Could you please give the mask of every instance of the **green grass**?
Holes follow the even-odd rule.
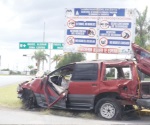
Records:
[[[0,87],[0,106],[11,108],[20,108],[22,105],[21,101],[18,97],[17,99],[17,85],[19,84],[15,84],[11,85]]]
[[[19,109],[23,107],[23,104],[22,104],[20,99],[18,98],[17,97],[17,88],[18,84],[13,84],[15,85],[11,85],[0,87],[0,107],[11,108],[15,109]],[[36,110],[39,111],[43,114],[48,114],[46,115],[50,114],[62,116],[71,117],[77,117],[91,119],[97,119],[97,118],[94,112],[90,111],[86,112],[88,111],[71,111],[65,110],[49,109],[40,109],[42,108]],[[146,115],[150,116],[150,110],[149,110],[143,109],[145,110],[139,111],[140,116],[141,115]]]

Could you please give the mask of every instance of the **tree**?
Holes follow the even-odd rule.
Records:
[[[115,75],[115,69],[114,68],[110,68],[110,72],[109,70],[106,75],[108,76],[106,77],[114,77]]]
[[[85,60],[85,58],[84,54],[80,53],[68,53],[64,55],[56,66],[56,68],[58,68],[64,65],[75,62],[79,62]]]
[[[60,54],[56,55],[56,53],[53,58],[51,59],[53,59],[52,63],[55,62],[56,62],[56,66],[58,63],[59,60],[60,62],[60,59],[64,56]]]
[[[136,43],[141,46],[141,47],[146,48],[146,43],[149,38],[150,40],[150,35],[149,30],[150,32],[150,27],[149,20],[148,22],[146,18],[147,18],[148,7],[146,6],[145,11],[144,9],[143,13],[141,13],[137,10],[136,10],[138,17],[137,15],[136,24]]]
[[[42,61],[47,61],[47,59],[48,55],[44,52],[46,51],[40,50],[36,51],[35,50],[33,57],[32,55],[31,59],[35,59],[37,61],[36,65],[37,63],[37,70],[39,70],[41,62]]]
[[[34,68],[32,67],[34,66],[30,65],[28,67],[30,70]]]
[[[148,50],[150,50],[150,45],[147,45],[146,43],[148,39],[149,41],[150,37],[150,21],[147,21],[146,17],[147,18],[148,7],[146,5],[145,11],[144,9],[143,13],[140,13],[137,9],[136,13],[137,11],[138,16],[136,20],[136,36],[135,41],[136,39],[136,44],[137,44],[142,47]],[[141,73],[141,80],[144,80],[144,75],[145,74]]]

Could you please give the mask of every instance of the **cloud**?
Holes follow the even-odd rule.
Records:
[[[0,46],[0,55],[3,54],[3,63],[4,65],[4,62],[11,63],[12,58],[14,58],[13,66],[16,60],[17,65],[21,65],[18,58],[22,59],[20,54],[19,56],[18,54],[29,53],[32,51],[28,50],[19,50],[19,42],[23,41],[28,42],[43,42],[44,23],[45,21],[45,41],[48,42],[63,42],[64,40],[64,34],[65,28],[64,24],[65,20],[65,8],[106,8],[113,7],[126,8],[124,7],[131,8],[137,7],[140,8],[147,6],[149,1],[147,0],[143,3],[143,1],[141,0],[123,0],[125,1],[119,0],[113,0],[113,2],[109,0],[79,0],[81,1],[73,0],[0,0]],[[10,55],[11,59],[7,60]],[[34,51],[33,49],[32,52]]]

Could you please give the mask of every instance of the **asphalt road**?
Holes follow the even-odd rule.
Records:
[[[19,83],[18,84],[26,80],[30,80],[32,77],[33,76],[28,76],[14,75],[7,75],[9,76],[5,75],[7,76],[0,76],[0,87],[3,86],[11,84]]]
[[[22,109],[8,109],[0,108],[0,115],[1,113],[0,120],[0,124],[41,124],[58,125],[127,125],[131,124],[138,125],[149,125],[150,121],[150,117],[142,117],[139,119],[135,120],[119,121],[115,121],[97,120],[91,119],[79,118],[67,117],[61,116],[57,116],[49,114],[47,115],[41,112],[37,111],[26,111]]]

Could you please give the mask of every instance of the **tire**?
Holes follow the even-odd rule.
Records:
[[[134,105],[125,105],[124,107],[124,111],[128,111],[126,112],[131,111],[133,112],[135,109],[133,106]]]
[[[34,93],[30,90],[24,89],[23,91],[23,95],[22,100],[24,108],[29,109],[35,108],[37,106],[36,99]]]
[[[122,119],[122,114],[123,110],[121,105],[120,104],[116,99],[110,98],[102,98],[104,99],[100,99],[97,103],[95,107],[95,112],[99,117],[109,120],[118,120]]]

